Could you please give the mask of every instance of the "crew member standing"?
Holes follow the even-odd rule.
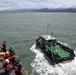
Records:
[[[25,72],[26,74],[27,72],[22,66],[19,59],[17,58],[14,65],[15,74],[18,75],[22,75],[22,74],[21,70]]]
[[[4,40],[2,44],[2,47],[1,48],[3,52],[6,52],[6,40]]]
[[[5,71],[5,75],[11,75],[10,70],[11,70],[11,66],[9,61],[10,60],[6,59],[4,65],[3,64],[3,68]]]

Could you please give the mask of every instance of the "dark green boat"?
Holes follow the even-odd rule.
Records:
[[[65,61],[73,60],[75,56],[74,51],[71,47],[70,49],[70,46],[64,43],[59,41],[55,38],[49,35],[43,35],[43,36],[38,38],[36,41],[36,46],[40,48],[41,48],[41,50],[53,61],[51,62],[57,63]]]

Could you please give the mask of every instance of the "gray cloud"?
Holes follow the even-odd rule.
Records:
[[[13,9],[27,8],[70,8],[68,7],[72,8],[71,7],[75,8],[76,6],[76,0],[0,0],[0,10],[5,10],[10,9],[8,10]]]

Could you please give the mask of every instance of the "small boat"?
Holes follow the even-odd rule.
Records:
[[[38,47],[50,58],[52,62],[57,64],[58,63],[65,62],[63,61],[67,62],[65,61],[70,61],[74,59],[75,56],[74,51],[68,44],[58,41],[56,38],[50,35],[44,35],[42,36],[37,39],[36,40],[36,47]]]

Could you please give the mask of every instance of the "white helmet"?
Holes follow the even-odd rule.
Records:
[[[9,60],[7,59],[6,58],[5,63],[9,63]]]

